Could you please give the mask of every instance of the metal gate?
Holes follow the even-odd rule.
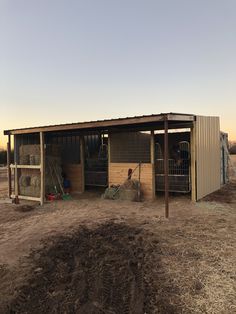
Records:
[[[99,136],[94,136],[91,141],[91,137],[86,139],[86,145],[85,168],[85,186],[97,186],[106,187],[108,184],[108,160],[107,147],[107,143],[104,142],[104,138]]]
[[[189,142],[185,141],[181,141],[176,145],[174,147],[174,152],[170,153],[170,157],[172,157],[168,160],[169,166],[169,191],[172,192],[188,193],[191,189],[190,178],[190,147]],[[155,154],[156,158],[155,163],[155,181],[156,191],[164,191],[165,189],[164,161],[160,143],[155,143]]]

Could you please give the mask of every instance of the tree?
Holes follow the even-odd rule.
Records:
[[[230,154],[236,154],[236,144],[232,145],[231,145],[229,149]]]

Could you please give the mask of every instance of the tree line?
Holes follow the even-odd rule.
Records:
[[[7,163],[7,151],[5,150],[0,150],[0,165],[6,165]],[[12,150],[11,155],[11,161],[13,161],[13,158],[14,154]]]

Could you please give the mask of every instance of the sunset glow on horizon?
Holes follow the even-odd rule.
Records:
[[[230,141],[236,140],[236,39],[236,0],[202,0],[197,1],[179,0],[160,1],[156,0],[84,1],[77,0],[7,1],[3,0],[0,4],[0,37],[1,41],[0,60],[0,148],[6,145],[7,137],[3,137],[3,130],[37,126],[154,114],[165,112],[176,112],[220,117],[221,130],[228,133]]]

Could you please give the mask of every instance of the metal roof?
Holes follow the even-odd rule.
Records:
[[[164,113],[147,115],[119,118],[108,119],[92,121],[80,122],[63,124],[59,124],[33,127],[16,129],[6,130],[4,132],[5,135],[13,134],[20,134],[42,132],[47,132],[69,130],[73,130],[98,129],[115,127],[147,124],[160,122],[166,119],[169,121],[178,121],[182,122],[186,121],[194,121],[196,116],[192,114],[179,113],[175,113],[169,112],[171,113]]]

